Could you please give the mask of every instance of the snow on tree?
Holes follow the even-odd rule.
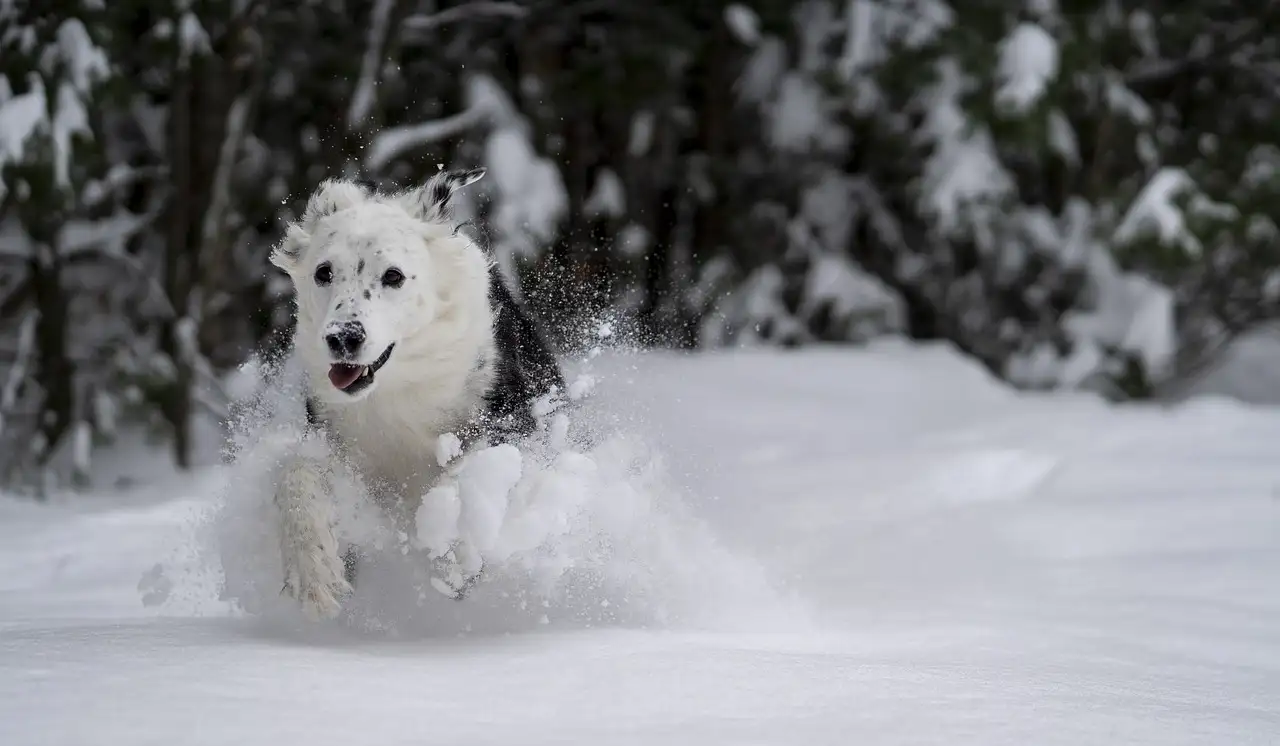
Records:
[[[76,315],[93,290],[73,285],[76,260],[98,240],[69,234],[67,227],[96,207],[84,196],[92,177],[90,152],[100,144],[90,114],[96,95],[111,73],[107,57],[89,33],[101,11],[96,2],[71,6],[69,15],[37,8],[5,9],[6,28],[0,39],[5,64],[0,69],[0,228],[11,240],[0,262],[10,264],[15,278],[2,302],[5,314],[23,313],[23,323],[16,324],[3,407],[8,425],[0,435],[4,455],[0,470],[12,475],[35,468],[37,488],[45,486],[43,470],[70,445],[69,473],[77,480],[85,480],[89,463],[85,445],[93,412],[91,404],[98,381],[78,374],[71,358],[84,347],[76,337],[95,332],[76,325]]]
[[[1015,115],[1024,113],[1046,95],[1048,85],[1057,77],[1059,68],[1059,49],[1056,41],[1043,27],[1036,23],[1024,22],[1017,25],[999,45],[999,60],[997,74],[996,106]]]

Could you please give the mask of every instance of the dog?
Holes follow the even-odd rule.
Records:
[[[307,378],[307,420],[360,475],[375,502],[398,525],[411,527],[416,507],[444,470],[434,454],[441,437],[454,434],[465,448],[518,440],[537,429],[540,403],[554,401],[566,390],[561,370],[540,329],[515,300],[491,258],[463,231],[450,206],[454,193],[484,177],[485,169],[439,172],[420,187],[385,194],[353,180],[325,180],[310,198],[301,219],[288,225],[282,241],[271,251],[270,262],[289,275],[295,289],[296,323],[291,347]],[[299,455],[283,466],[275,491],[285,592],[312,618],[334,617],[355,583],[357,550],[340,553],[334,526],[328,464]],[[455,590],[460,599],[477,575]]]

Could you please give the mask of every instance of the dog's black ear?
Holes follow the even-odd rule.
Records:
[[[451,201],[455,192],[480,180],[488,172],[484,167],[465,170],[442,170],[434,175],[419,189],[415,190],[411,195],[418,215],[421,219],[431,221],[451,221]]]

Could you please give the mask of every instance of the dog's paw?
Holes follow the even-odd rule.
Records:
[[[469,545],[464,542],[458,542],[445,555],[433,559],[431,585],[436,591],[454,600],[463,600],[478,583],[484,578],[484,562],[478,555],[471,551]]]
[[[468,577],[464,577],[454,569],[446,575],[433,575],[430,579],[431,587],[442,595],[456,601],[464,600],[469,593],[483,579],[483,573],[477,573]]]
[[[306,616],[314,620],[332,619],[340,613],[343,602],[352,594],[352,586],[347,580],[345,562],[334,552],[328,552],[316,546],[312,551],[292,562],[286,562],[284,587],[281,592],[297,600]]]

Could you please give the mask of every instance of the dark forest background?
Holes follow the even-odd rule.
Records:
[[[94,449],[128,425],[144,424],[169,442],[179,465],[193,460],[192,421],[227,409],[224,374],[288,337],[290,288],[265,255],[321,178],[345,174],[403,186],[421,181],[441,166],[489,168],[465,205],[495,257],[564,350],[577,344],[583,331],[609,318],[636,344],[693,348],[738,345],[859,344],[886,333],[949,342],[1013,385],[1033,389],[1090,388],[1116,399],[1154,397],[1210,361],[1229,339],[1276,316],[1280,295],[1277,192],[1280,186],[1280,3],[1195,1],[1136,5],[1108,0],[750,0],[532,0],[453,2],[422,0],[0,0],[0,479],[86,479]]]

